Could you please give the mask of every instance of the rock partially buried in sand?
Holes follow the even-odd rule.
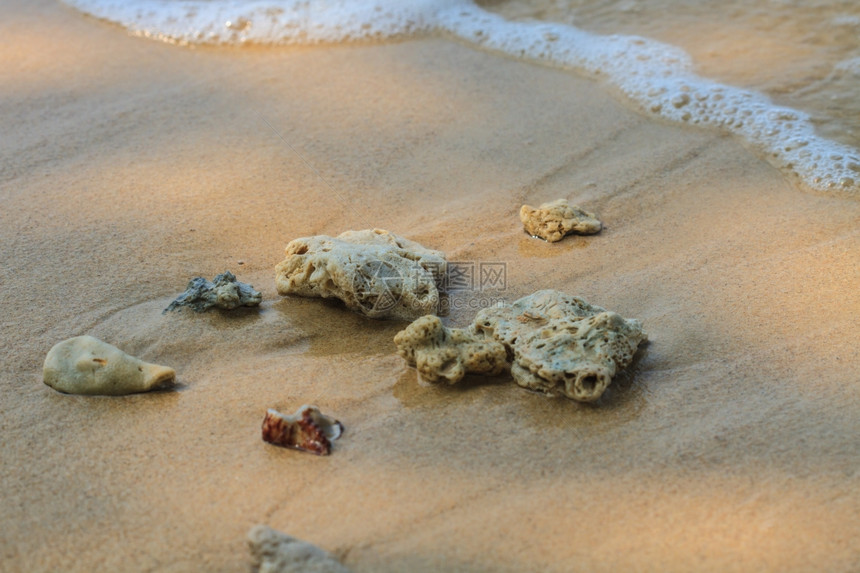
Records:
[[[127,354],[115,347],[91,336],[79,336],[60,342],[49,351],[43,367],[43,376],[45,384],[61,392],[72,394],[95,395],[121,395],[144,392],[170,385],[175,379],[175,371],[168,367],[147,363]]]
[[[437,316],[425,316],[416,320],[405,329],[396,335],[394,341],[400,354],[410,365],[415,366],[422,379],[432,382],[447,381],[450,385],[458,382],[467,374],[498,375],[508,369],[506,349],[502,344],[490,338],[461,329],[450,329],[444,326]]]
[[[257,573],[349,573],[348,569],[329,553],[309,543],[290,536],[264,525],[256,525],[248,532],[248,539],[249,547]]]
[[[432,381],[445,380],[451,383],[457,382],[468,372],[479,373],[482,366],[489,373],[499,373],[485,366],[491,362],[484,357],[491,354],[495,359],[513,357],[510,366],[512,377],[522,387],[552,395],[560,394],[577,401],[591,402],[600,398],[617,371],[631,362],[639,344],[648,338],[639,322],[587,303],[581,299],[553,290],[543,290],[518,300],[511,305],[505,304],[481,310],[468,329],[447,329],[426,317],[416,321],[395,337],[399,353],[412,365],[416,365],[423,378]],[[469,369],[461,366],[462,356],[479,357],[479,368]],[[491,351],[496,343],[506,350],[504,354]],[[422,360],[422,353],[429,353],[430,358]]]
[[[273,409],[268,410],[262,425],[262,438],[265,442],[284,447],[292,448],[313,453],[319,455],[329,455],[331,451],[331,441],[336,440],[343,432],[343,425],[334,418],[322,414],[316,406],[303,405],[292,415],[285,415]]]
[[[322,235],[293,240],[286,247],[286,259],[276,267],[276,286],[279,294],[341,299],[349,309],[373,318],[389,318],[408,320],[436,312],[439,304],[439,293],[436,285],[437,279],[445,270],[446,262],[443,254],[383,230],[348,231],[335,238]]]
[[[213,283],[202,277],[196,277],[189,282],[185,292],[180,295],[165,309],[162,314],[187,306],[198,312],[204,311],[214,307],[230,310],[243,306],[251,307],[260,305],[263,296],[250,285],[238,281],[231,271],[226,271],[216,276]]]
[[[596,234],[602,229],[602,224],[595,215],[583,210],[575,205],[571,206],[566,199],[559,199],[555,201],[543,204],[539,208],[534,208],[528,205],[522,205],[520,212],[520,217],[525,229],[531,236],[541,238],[549,242],[558,242],[565,236],[572,233],[583,234]]]

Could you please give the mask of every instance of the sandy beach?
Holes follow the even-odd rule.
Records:
[[[361,572],[780,571],[858,571],[860,557],[860,201],[810,194],[730,135],[648,119],[598,81],[480,51],[444,37],[313,47],[178,47],[138,37],[51,0],[11,0],[0,23],[0,118],[0,314],[3,328],[0,429],[0,571],[74,571],[229,572],[251,570],[246,534],[258,522],[316,544]],[[460,387],[427,386],[396,353],[392,339],[407,323],[369,320],[334,302],[277,295],[273,275],[288,242],[296,238],[377,226],[444,252],[450,261],[504,265],[503,287],[457,293],[446,325],[470,323],[478,306],[552,287],[643,322],[649,341],[596,405],[528,393],[505,378],[473,378]],[[176,389],[121,397],[64,396],[42,383],[42,363],[54,343],[88,333],[141,358],[177,369]],[[267,407],[289,412],[314,403],[347,428],[326,458],[263,444],[259,428]],[[160,313],[194,276],[211,277],[227,269],[264,293],[260,310]],[[600,234],[547,244],[523,233],[518,208],[562,197],[597,213],[606,226]]]

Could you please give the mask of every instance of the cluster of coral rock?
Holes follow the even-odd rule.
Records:
[[[275,268],[278,294],[338,298],[350,309],[374,318],[390,318],[415,321],[394,339],[399,353],[426,381],[457,383],[467,374],[498,375],[508,370],[519,386],[553,395],[562,395],[578,401],[597,401],[617,371],[630,363],[637,348],[646,337],[640,323],[557,291],[543,290],[509,304],[481,310],[468,329],[447,328],[437,316],[439,300],[439,273],[444,273],[447,265],[444,254],[380,229],[346,232],[337,237],[317,236],[297,239],[287,244],[286,259]],[[603,226],[595,216],[562,199],[534,208],[524,204],[519,215],[527,233],[554,243],[570,233],[589,234],[599,232]]]
[[[589,402],[597,400],[607,388],[616,372],[631,362],[640,342],[647,338],[638,321],[587,303],[581,299],[553,290],[542,290],[514,302],[481,310],[467,329],[446,328],[437,316],[426,316],[418,319],[394,338],[399,353],[427,381],[453,384],[463,379],[466,374],[497,375],[509,369],[516,383],[525,388],[553,395],[562,395],[578,401]]]

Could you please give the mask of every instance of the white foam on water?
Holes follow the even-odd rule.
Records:
[[[123,25],[136,34],[181,44],[309,44],[342,42],[366,39],[383,39],[425,32],[436,28],[434,14],[459,0],[364,0],[211,0],[173,1],[167,0],[66,0],[67,4],[91,15]]]
[[[311,44],[400,37],[432,33],[447,34],[481,48],[548,65],[573,69],[604,78],[648,113],[682,123],[713,127],[738,135],[776,166],[796,175],[810,190],[860,198],[860,151],[817,135],[807,113],[774,105],[764,94],[725,85],[695,75],[690,57],[679,48],[640,37],[616,35],[600,36],[560,23],[509,21],[466,0],[262,0],[243,2],[235,0],[187,1],[149,0],[66,0],[69,4],[89,14],[121,24],[137,34],[184,44]]]
[[[632,36],[597,36],[563,24],[535,22],[512,22],[472,6],[469,10],[449,11],[443,14],[442,28],[471,43],[531,61],[578,69],[593,75],[603,76],[649,113],[682,123],[718,128],[740,136],[766,157],[771,163],[796,175],[809,188],[827,193],[858,197],[860,193],[856,178],[860,177],[860,153],[853,148],[817,136],[808,115],[797,110],[776,106],[765,96],[756,92],[724,85],[695,75],[690,57],[680,49],[655,41]]]

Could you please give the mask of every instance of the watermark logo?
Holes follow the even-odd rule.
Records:
[[[403,278],[397,268],[387,262],[375,260],[362,264],[356,271],[353,277],[353,289],[356,294],[357,302],[369,316],[379,316],[385,314],[396,306],[399,302]]]
[[[477,310],[494,305],[504,299],[490,295],[507,289],[507,266],[505,262],[495,261],[457,261],[445,263],[418,265],[412,270],[416,284],[420,284],[430,274],[440,294],[439,307],[440,314],[446,314],[452,310],[464,309]],[[371,316],[382,316],[399,304],[405,280],[398,268],[385,261],[373,261],[362,264],[353,277],[353,287],[358,304]]]
[[[358,268],[353,278],[353,286],[357,302],[369,316],[383,316],[400,304],[405,281],[417,284],[427,280],[429,272],[439,292],[439,314],[445,315],[454,310],[466,309],[475,311],[492,306],[504,300],[496,294],[507,289],[507,263],[499,261],[458,261],[428,265],[417,265],[409,271],[414,277],[403,277],[399,269],[387,261],[369,261]]]
[[[507,278],[506,267],[506,263],[502,262],[479,262],[479,285],[481,291],[491,290],[506,290]]]
[[[507,281],[506,262],[464,261],[448,262],[445,266],[440,265],[432,271],[436,281],[437,288],[441,291],[449,292],[470,291],[505,290]]]

